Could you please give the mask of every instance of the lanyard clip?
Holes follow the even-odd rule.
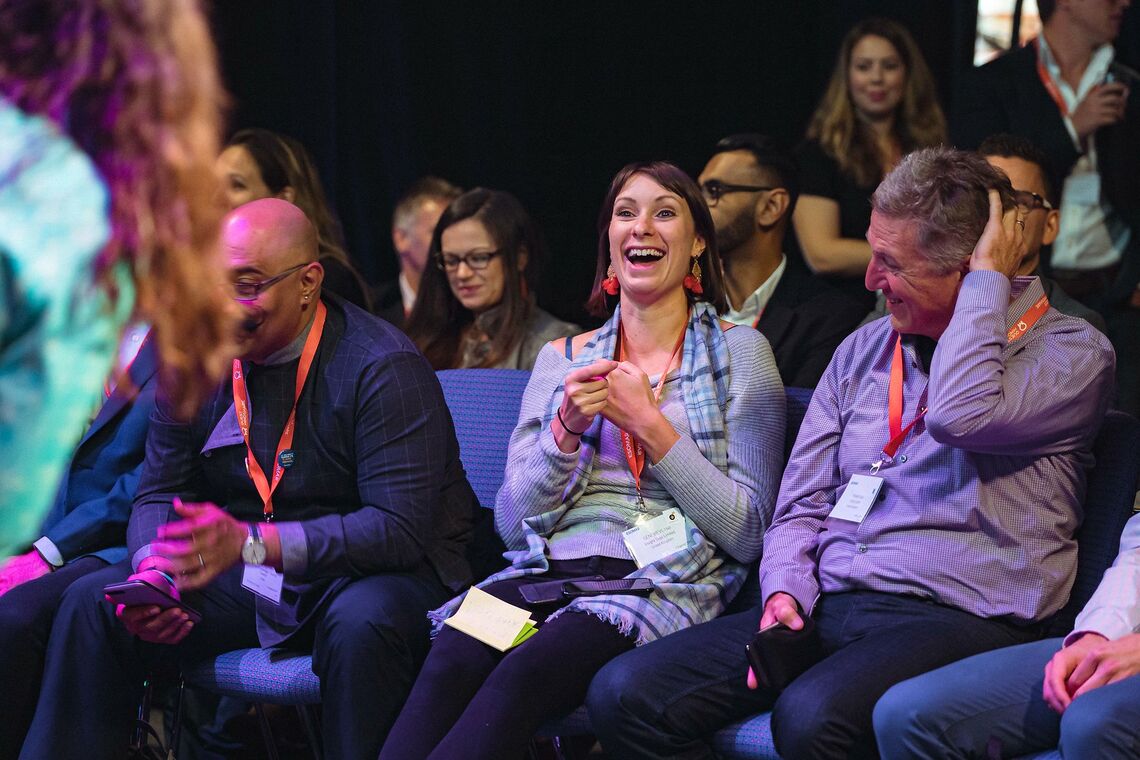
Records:
[[[877,473],[886,461],[884,459],[880,459],[880,460],[873,462],[870,469],[871,474],[877,474]]]

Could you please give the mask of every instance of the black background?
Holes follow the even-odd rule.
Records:
[[[344,223],[351,255],[370,282],[394,277],[398,269],[390,241],[390,215],[396,198],[419,176],[433,172],[466,188],[482,185],[515,193],[542,227],[550,250],[538,298],[551,312],[581,321],[580,307],[592,280],[596,249],[595,217],[610,177],[626,162],[664,157],[698,174],[715,140],[734,132],[759,130],[797,143],[830,74],[839,41],[851,25],[870,14],[894,18],[912,30],[934,74],[947,112],[958,77],[971,65],[977,6],[973,0],[758,0],[751,2],[612,0],[505,2],[315,2],[311,0],[224,0],[211,9],[225,80],[233,98],[229,127],[262,126],[299,138],[313,153],[332,202]],[[1132,8],[1117,46],[1120,57],[1136,65],[1138,13]]]

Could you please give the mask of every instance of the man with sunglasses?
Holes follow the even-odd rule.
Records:
[[[759,134],[736,134],[720,140],[698,180],[711,213],[722,258],[730,310],[721,316],[727,321],[756,328],[770,342],[784,385],[814,388],[840,342],[858,325],[866,310],[860,304],[818,280],[798,260],[792,261],[783,253],[786,234],[798,194],[797,168],[787,152],[771,139]]]
[[[261,646],[313,651],[313,668],[322,683],[325,755],[338,758],[374,758],[413,680],[428,645],[426,613],[471,581],[463,547],[469,535],[475,499],[463,473],[452,423],[435,375],[409,340],[394,327],[332,296],[322,295],[316,233],[302,211],[282,200],[262,199],[233,210],[223,223],[223,242],[235,299],[243,313],[233,370],[191,421],[178,420],[160,394],[147,443],[147,456],[128,531],[129,560],[75,582],[64,597],[50,638],[42,694],[23,752],[34,757],[108,757],[120,755],[146,672],[160,665],[199,660],[233,649]],[[180,599],[201,615],[200,621],[179,606],[152,604],[118,607],[102,602],[103,586],[130,577]]]

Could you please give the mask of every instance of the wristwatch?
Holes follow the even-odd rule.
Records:
[[[267,550],[259,528],[256,523],[248,523],[249,534],[242,548],[241,555],[242,561],[247,564],[258,565],[264,564],[267,556]]]

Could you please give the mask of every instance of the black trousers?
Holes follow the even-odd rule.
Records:
[[[97,759],[122,757],[146,673],[210,657],[230,650],[258,646],[251,593],[240,587],[241,565],[226,572],[207,588],[195,594],[192,603],[204,618],[178,646],[143,643],[128,633],[103,597],[103,585],[124,579],[131,571],[125,561],[75,581],[65,592],[47,646],[42,690],[21,756],[24,760],[79,757]],[[298,632],[298,640],[312,640],[314,672],[321,678],[326,755],[339,759],[374,758],[413,681],[428,645],[426,611],[446,600],[447,592],[428,567],[416,571],[369,576],[353,580],[336,594],[309,629]]]
[[[749,715],[771,709],[773,738],[779,754],[786,758],[842,758],[875,756],[872,711],[877,700],[891,685],[970,655],[1033,640],[1040,635],[1041,625],[1020,626],[909,597],[864,591],[822,595],[813,614],[825,656],[779,693],[746,688],[747,661],[744,646],[757,630],[761,608],[719,618],[663,638],[612,661],[593,680],[587,700],[591,721],[608,759],[714,758],[708,735]]]
[[[54,572],[18,586],[0,597],[0,672],[3,676],[3,686],[0,690],[0,760],[12,760],[17,757],[33,715],[39,692],[48,638],[63,593],[75,581],[108,565],[97,557],[84,557],[68,564]]]
[[[567,613],[546,624],[525,643],[504,653],[447,626],[437,637],[421,673],[380,755],[382,760],[417,758],[509,760],[522,757],[534,733],[546,722],[569,713],[581,704],[592,677],[603,664],[634,647],[634,639],[620,633],[616,627],[588,613]],[[489,593],[516,606],[532,610],[537,623],[565,604],[531,605],[522,598],[519,589],[533,583],[599,574],[609,578],[623,578],[636,568],[632,561],[595,557],[576,560],[551,561],[548,573],[502,581],[484,589]]]

